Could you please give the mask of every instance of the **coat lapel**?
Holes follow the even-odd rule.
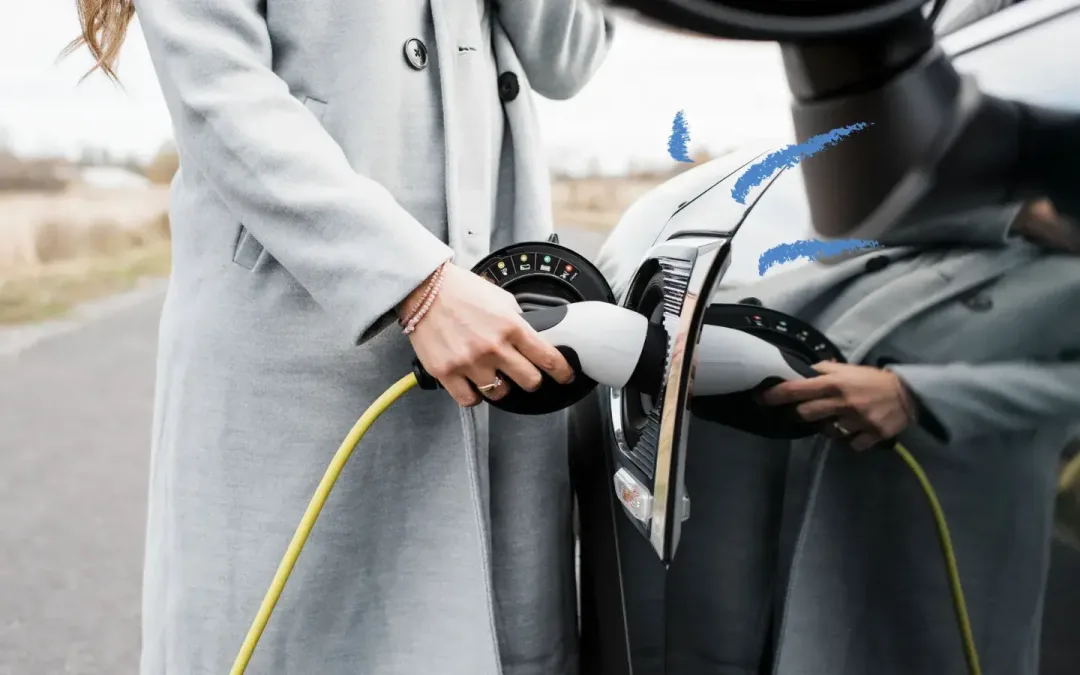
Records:
[[[447,0],[431,0],[431,12],[435,35],[436,60],[439,71],[439,77],[444,136],[445,177],[448,236],[448,244],[457,253],[462,252],[464,242],[461,236],[462,227],[458,220],[458,199],[457,152],[459,145],[457,137],[458,122],[456,104],[456,42],[452,25],[452,9],[447,6]]]
[[[507,121],[505,133],[509,135],[513,148],[514,204],[512,240],[517,241],[538,241],[547,239],[553,228],[553,215],[549,172],[545,158],[546,153],[536,120],[537,115],[528,79],[511,41],[497,17],[493,23],[492,40],[498,71],[515,73],[520,84],[520,92],[517,97],[503,105]]]

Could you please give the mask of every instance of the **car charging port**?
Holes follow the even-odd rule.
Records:
[[[624,390],[622,413],[627,444],[631,447],[636,446],[650,418],[660,400],[660,391],[644,391],[630,383]],[[628,297],[626,306],[647,317],[652,323],[663,324],[664,316],[664,288],[662,272],[657,268],[648,280]],[[662,379],[666,363],[656,364],[661,373],[658,379]],[[663,357],[666,361],[666,344]]]

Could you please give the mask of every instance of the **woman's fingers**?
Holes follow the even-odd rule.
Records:
[[[471,385],[469,380],[463,376],[455,374],[451,374],[440,378],[440,382],[444,388],[460,407],[472,407],[480,403],[483,399],[479,394]]]
[[[574,372],[572,368],[560,352],[552,345],[541,338],[522,318],[518,329],[512,332],[509,337],[510,345],[526,359],[561,384],[569,384],[574,378]]]
[[[832,397],[808,401],[800,404],[795,408],[801,418],[809,422],[814,422],[832,418],[837,416],[846,409],[846,404],[843,399],[836,397]]]
[[[508,346],[500,355],[498,370],[504,374],[525,391],[534,391],[539,388],[542,383],[542,375],[539,369],[528,359],[514,348]]]
[[[830,438],[844,443],[856,451],[866,450],[878,444],[883,440],[879,433],[865,420],[857,416],[843,414],[825,422],[822,427],[822,433]]]
[[[829,375],[822,375],[815,377],[798,380],[790,380],[774,386],[761,393],[760,398],[765,405],[778,406],[836,396],[840,392],[835,378]]]
[[[854,435],[845,441],[856,452],[867,450],[881,442],[882,440],[878,435],[870,431],[866,431]]]
[[[498,400],[506,395],[509,391],[509,386],[503,377],[499,375],[496,369],[488,367],[475,367],[468,371],[467,377],[472,383],[480,394],[485,398],[493,401]]]

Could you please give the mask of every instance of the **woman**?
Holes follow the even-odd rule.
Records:
[[[950,675],[967,673],[932,514],[913,474],[881,441],[897,437],[922,463],[942,502],[950,526],[984,674],[1037,675],[1040,628],[1059,455],[1080,414],[1080,236],[1041,203],[1025,209],[989,209],[904,229],[880,247],[842,260],[819,262],[713,295],[712,303],[752,302],[796,316],[820,328],[846,354],[849,364],[819,363],[820,377],[780,385],[764,393],[764,405],[793,405],[805,419],[822,422],[825,434],[792,443],[761,438],[700,420],[692,422],[685,456],[685,489],[692,503],[673,563],[664,571],[625,517],[616,519],[635,674],[651,675],[731,674],[736,675]],[[581,427],[582,447],[597,442]]]
[[[172,193],[173,271],[161,321],[143,604],[142,675],[226,673],[312,492],[338,444],[364,409],[408,370],[415,352],[452,395],[412,393],[386,413],[358,447],[310,539],[248,669],[260,673],[442,673],[446,675],[572,673],[576,646],[568,483],[562,418],[510,420],[471,406],[506,393],[496,370],[528,389],[539,385],[541,369],[563,383],[573,376],[562,357],[526,326],[512,297],[467,271],[494,246],[548,237],[552,227],[547,176],[530,93],[567,99],[587,83],[607,52],[612,28],[595,6],[580,0],[382,2],[331,0],[78,0],[85,41],[108,73],[136,8],[173,122],[181,165]],[[410,335],[388,329],[397,317]]]
[[[1060,219],[1047,202],[1035,202],[1020,210],[988,211],[971,219],[968,246],[942,241],[945,247],[892,248],[824,270],[803,273],[797,290],[777,280],[760,284],[753,293],[768,305],[812,321],[843,349],[851,364],[818,364],[822,377],[780,385],[763,396],[768,405],[793,405],[805,420],[827,422],[832,443],[798,443],[788,468],[788,487],[810,480],[785,496],[786,508],[802,514],[786,547],[793,560],[778,618],[777,672],[783,674],[829,672],[841,674],[966,673],[931,512],[914,478],[888,447],[894,437],[907,446],[927,470],[947,515],[984,673],[1039,674],[1039,648],[1060,454],[1080,418],[1080,263],[1080,230]]]

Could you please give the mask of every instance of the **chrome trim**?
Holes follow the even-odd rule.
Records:
[[[655,438],[655,454],[651,479],[652,509],[650,521],[643,524],[652,547],[665,563],[669,561],[678,543],[680,524],[689,517],[689,498],[684,494],[682,461],[678,451],[685,446],[689,423],[689,395],[693,373],[693,352],[706,304],[700,300],[710,297],[727,266],[728,256],[723,255],[731,241],[727,236],[683,236],[652,247],[643,258],[628,288],[634,288],[649,281],[642,276],[655,274],[655,265],[660,267],[663,286],[663,315],[669,338],[665,382],[658,408],[650,413],[645,432],[652,428]],[[608,401],[613,438],[624,463],[640,468],[639,457],[645,449],[642,439],[631,449],[625,425],[623,403],[629,393],[622,389],[609,389]],[[632,296],[627,292],[622,303],[627,307]],[[684,360],[689,347],[692,361]],[[681,494],[683,499],[676,503],[676,496]]]
[[[724,270],[717,256],[728,249],[729,239],[700,240],[699,245],[690,247],[691,239],[684,243],[675,240],[657,249],[675,249],[679,255],[665,255],[663,251],[657,251],[656,258],[691,259],[693,264],[671,340],[658,446],[653,489],[653,509],[650,532],[650,542],[665,563],[669,561],[678,543],[679,528],[669,524],[669,510],[679,506],[670,502],[679,492],[683,482],[684,461],[677,461],[676,450],[685,447],[688,435],[689,419],[689,395],[692,390],[694,367],[693,349],[699,336],[700,326],[705,306]]]
[[[630,449],[626,439],[623,418],[622,401],[625,394],[623,389],[617,389],[611,388],[610,393],[609,402],[613,434],[617,447],[620,452],[628,457],[630,453]]]
[[[942,49],[952,58],[959,58],[968,53],[1055,19],[1064,14],[1080,9],[1080,0],[1026,0],[1026,1],[1006,8],[995,14],[985,17],[940,38],[939,43]],[[957,63],[958,69],[962,70],[962,63]]]

